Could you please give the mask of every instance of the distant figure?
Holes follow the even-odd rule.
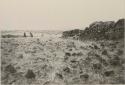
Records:
[[[24,31],[24,37],[26,37],[26,33]]]
[[[33,35],[30,31],[30,36],[33,37]]]

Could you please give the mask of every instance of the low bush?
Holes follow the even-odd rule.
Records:
[[[71,72],[69,67],[65,67],[63,70],[64,72],[69,73]]]
[[[12,66],[11,64],[5,67],[5,71],[11,73],[15,73],[16,71],[17,70],[13,67],[15,66]]]
[[[101,71],[102,71],[102,65],[99,63],[93,64],[93,68],[92,66],[94,72],[97,73]]]
[[[25,76],[27,79],[34,79],[36,75],[35,74],[33,71],[28,69],[28,70]]]
[[[59,73],[56,73],[56,77],[60,79],[63,79],[63,75]]]
[[[67,52],[66,51],[65,56],[71,56],[71,54]]]
[[[105,51],[102,51],[102,55],[108,55],[108,54],[107,50],[103,50]]]
[[[89,75],[87,74],[82,74],[81,76],[80,74],[80,79],[85,80],[85,81],[89,79]]]
[[[114,71],[107,71],[103,73],[105,74],[104,75],[107,77],[114,75]]]
[[[119,49],[118,48],[117,54],[119,55],[121,55],[125,52],[123,50]]]

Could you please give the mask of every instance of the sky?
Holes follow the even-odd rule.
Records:
[[[0,29],[3,30],[62,30],[79,29],[83,29],[93,22],[98,21],[112,21],[112,20],[116,21],[121,18],[125,18],[125,0],[0,0]]]

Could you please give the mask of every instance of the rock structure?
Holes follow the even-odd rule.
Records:
[[[61,37],[65,38],[77,36],[80,38],[78,39],[85,40],[115,40],[120,39],[124,37],[124,25],[125,19],[120,19],[116,22],[112,21],[103,22],[101,21],[95,22],[89,25],[89,27],[86,27],[85,30],[81,30],[77,29],[63,32],[63,36]]]

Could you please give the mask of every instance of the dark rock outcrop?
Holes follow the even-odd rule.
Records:
[[[74,38],[79,37],[80,33],[84,32],[82,31],[84,30],[75,29],[74,30],[66,31],[63,32],[63,36],[61,37],[66,38],[70,37]]]
[[[77,29],[69,31],[67,31],[63,32],[63,37],[65,38],[72,37],[73,39],[88,40],[105,40],[103,39],[108,40],[115,40],[120,39],[124,37],[124,27],[125,19],[119,19],[117,22],[111,21],[104,22],[100,21],[99,22],[95,22],[89,25],[89,27],[86,27],[85,30],[81,30]],[[75,35],[75,39],[74,37]],[[77,39],[76,37],[77,35]]]

